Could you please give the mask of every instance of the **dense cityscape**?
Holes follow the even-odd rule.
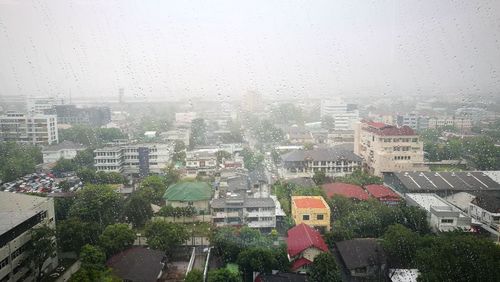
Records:
[[[496,0],[438,1],[344,1],[245,1],[23,0],[0,0],[0,282],[345,282],[500,282],[500,7]]]

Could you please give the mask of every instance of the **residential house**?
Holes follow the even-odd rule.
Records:
[[[390,189],[390,188],[383,185],[371,184],[372,185],[368,185],[364,186],[365,189],[371,197],[372,197],[387,205],[398,205],[401,201],[402,200],[400,196]]]
[[[405,195],[406,201],[409,206],[417,206],[427,211],[429,225],[435,232],[442,231],[450,231],[457,230],[470,231],[472,222],[471,217],[461,211],[457,208],[447,202],[436,194],[428,193],[407,193]]]
[[[359,186],[351,184],[343,183],[329,183],[321,185],[321,187],[329,199],[335,195],[340,195],[349,198],[359,200],[368,200],[369,194]]]
[[[191,176],[193,177],[199,175],[205,176],[208,175],[213,175],[217,168],[217,159],[214,153],[202,151],[188,151],[186,155],[186,165],[185,167],[187,176]]]
[[[291,203],[291,209],[292,217],[297,225],[305,223],[315,228],[325,231],[330,231],[331,228],[330,223],[330,209],[328,205],[324,199],[320,196],[292,196]]]
[[[381,176],[386,172],[413,171],[426,171],[430,170],[424,164],[423,143],[413,129],[407,126],[398,127],[378,122],[364,121],[356,124],[355,131],[354,153],[363,159],[364,168],[374,175]]]
[[[0,192],[0,281],[34,281],[36,274],[33,270],[31,263],[31,258],[28,257],[28,244],[31,239],[30,231],[35,228],[45,225],[55,229],[54,198],[42,197],[6,192]],[[58,265],[58,258],[55,252],[54,256],[49,258],[43,263],[42,270],[44,273],[48,273]]]
[[[170,205],[174,207],[194,207],[198,211],[208,212],[210,207],[210,201],[212,197],[213,193],[213,189],[208,183],[202,182],[179,182],[168,187],[163,196],[166,205]]]
[[[79,151],[85,150],[85,147],[83,145],[72,142],[72,141],[65,140],[58,144],[47,146],[42,148],[43,162],[44,164],[57,162],[60,159],[72,159],[76,156]]]
[[[330,252],[320,233],[305,223],[301,223],[287,231],[287,252],[290,263],[292,261],[291,270],[294,272],[307,272],[309,266],[313,263],[316,256],[324,252]]]
[[[106,262],[106,266],[110,268],[113,274],[123,281],[132,282],[151,282],[162,281],[161,279],[164,272],[166,259],[164,251],[154,250],[147,248],[136,246],[127,249],[113,256]]]
[[[282,161],[282,165],[280,169],[281,176],[286,179],[300,177],[312,177],[315,172],[323,171],[328,176],[334,177],[349,174],[361,166],[361,159],[350,151],[338,148],[331,148],[327,149],[301,150],[295,150],[281,156]]]
[[[369,238],[364,238],[362,239],[354,239],[335,243],[335,250],[339,259],[341,268],[346,275],[344,281],[363,281],[360,279],[370,279],[373,281],[385,281],[387,264],[387,259],[384,251],[377,241],[377,239]]]

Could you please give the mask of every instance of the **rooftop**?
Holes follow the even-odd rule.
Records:
[[[290,257],[294,257],[310,247],[316,248],[324,252],[328,252],[329,250],[320,233],[305,223],[302,223],[290,229],[287,233],[288,234],[287,241],[287,251]]]
[[[292,196],[292,201],[298,209],[299,208],[327,208],[327,206],[322,196]]]
[[[412,200],[428,212],[430,212],[431,208],[432,207],[436,208],[441,207],[450,207],[450,204],[445,201],[441,198],[435,194],[427,193],[408,193],[404,196],[411,199]]]
[[[81,150],[85,149],[85,146],[82,145],[71,141],[65,140],[63,142],[56,144],[44,147],[43,150],[43,152],[50,152],[62,150]]]
[[[234,197],[230,197],[214,199],[211,202],[211,208],[215,208],[238,207],[240,208],[255,207],[255,208],[260,207],[270,207],[275,208],[275,203],[271,197],[255,198],[245,197],[238,195]]]
[[[378,243],[376,239],[370,238],[364,238],[362,239],[356,239],[344,241],[339,242],[335,243],[336,247],[343,262],[347,269],[352,269],[375,265],[379,265],[385,261],[385,254],[382,248]]]
[[[341,195],[350,198],[354,198],[360,200],[367,200],[369,197],[368,193],[365,191],[359,186],[351,184],[343,183],[327,183],[329,184],[324,184],[321,186],[323,190],[329,198],[335,195]]]
[[[182,202],[199,201],[210,200],[212,196],[212,189],[208,183],[202,182],[191,182],[180,182],[173,185],[169,187],[166,191],[163,196],[164,199],[170,201],[178,201]]]
[[[163,268],[164,251],[153,250],[141,247],[132,247],[114,256],[107,261],[106,265],[112,269],[112,272],[120,278],[127,281],[156,282],[159,275]]]
[[[345,160],[357,161],[361,161],[360,157],[356,155],[351,151],[335,148],[331,148],[327,149],[323,149],[303,150],[296,150],[283,155],[282,158],[283,162],[291,162],[314,161],[333,161],[347,159]]]
[[[310,178],[308,177],[300,177],[296,178],[293,178],[285,180],[286,183],[289,183],[294,184],[301,187],[315,187],[316,185],[314,181]]]
[[[416,135],[415,131],[411,128],[408,126],[403,126],[399,127],[379,122],[367,121],[365,121],[365,124],[369,126],[368,127],[364,129],[377,135],[386,136],[411,136]]]
[[[479,192],[475,192],[473,193],[476,197],[472,200],[472,204],[474,204],[483,209],[488,211],[492,213],[500,213],[500,191],[483,191]]]
[[[397,194],[389,188],[383,185],[372,184],[370,185],[366,185],[365,188],[368,193],[375,198],[379,199],[382,198],[391,198],[398,199],[400,198],[398,194]]]
[[[8,192],[3,192],[3,190],[0,194],[0,234],[4,233],[28,219],[41,211],[40,205],[52,199],[48,198]]]

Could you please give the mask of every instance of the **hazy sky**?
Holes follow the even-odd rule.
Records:
[[[238,96],[250,89],[255,89],[268,96],[286,95],[303,97],[342,94],[405,94],[448,93],[494,95],[500,94],[500,4],[498,0],[484,1],[400,1],[339,1],[335,0],[321,1],[148,1],[20,0],[0,0],[0,95],[65,95],[71,91],[73,96],[115,96],[122,86],[127,96],[163,96],[182,97],[200,95]]]

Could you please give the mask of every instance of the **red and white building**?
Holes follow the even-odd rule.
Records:
[[[287,246],[287,251],[290,262],[292,262],[291,270],[294,272],[302,271],[307,272],[308,266],[313,263],[316,256],[324,252],[329,252],[328,246],[324,241],[320,233],[305,223],[302,223],[292,228],[288,231]]]

